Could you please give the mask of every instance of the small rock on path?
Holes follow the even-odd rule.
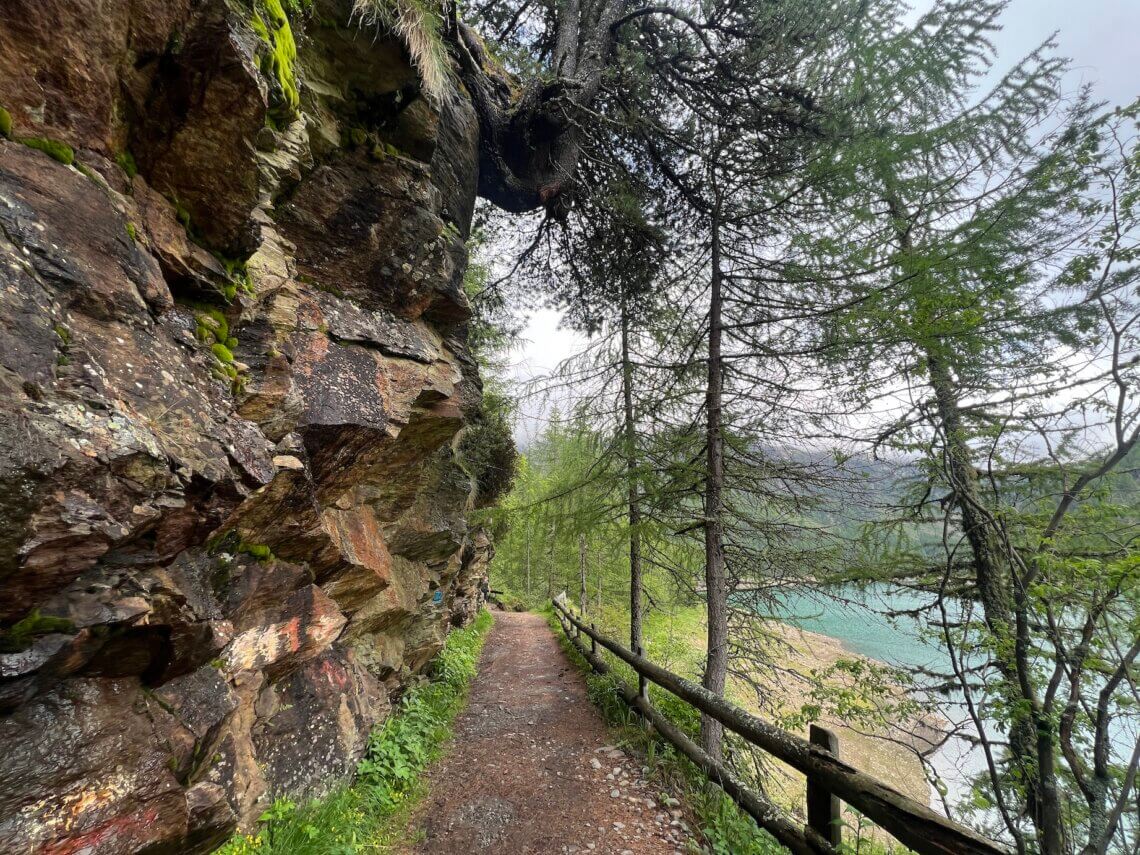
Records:
[[[593,853],[597,855],[673,855],[686,851],[686,835],[673,800],[665,806],[634,760],[608,742],[608,729],[588,699],[583,677],[563,653],[545,621],[539,615],[498,612],[472,686],[468,709],[456,720],[455,740],[446,756],[429,771],[429,795],[414,821],[423,831],[423,838],[413,851],[435,855],[555,853]]]

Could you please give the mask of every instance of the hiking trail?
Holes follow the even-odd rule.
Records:
[[[569,660],[541,615],[498,611],[473,682],[468,707],[456,721],[454,742],[447,754],[428,771],[430,793],[413,820],[423,834],[413,852],[446,855],[462,853],[598,853],[602,855],[671,855],[687,851],[688,834],[677,802],[659,792],[648,780],[648,770],[611,742],[612,736],[589,700],[583,675]]]

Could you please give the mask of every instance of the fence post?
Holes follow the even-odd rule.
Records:
[[[592,636],[590,637],[591,647],[591,651],[593,655],[597,656],[597,640]],[[596,623],[591,621],[591,630],[596,633]]]
[[[840,800],[823,785],[808,776],[806,795],[808,825],[836,847],[841,845],[842,830],[840,819]],[[837,737],[832,731],[812,723],[809,728],[809,741],[814,745],[822,747],[837,757],[839,756],[839,745]]]

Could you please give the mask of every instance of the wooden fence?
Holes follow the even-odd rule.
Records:
[[[840,801],[846,802],[920,855],[1007,855],[1008,850],[896,791],[893,787],[841,761],[836,737],[828,730],[812,725],[809,741],[763,721],[695,683],[670,672],[598,632],[593,625],[587,625],[558,599],[553,606],[567,637],[597,673],[607,674],[611,669],[598,652],[599,645],[630,666],[640,678],[636,690],[620,685],[621,697],[675,747],[782,844],[795,853],[820,853],[834,855],[841,843]],[[765,796],[750,790],[717,758],[713,758],[648,703],[646,681],[655,683],[807,777],[807,824],[802,826]]]

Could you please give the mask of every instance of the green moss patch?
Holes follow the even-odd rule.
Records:
[[[262,544],[252,544],[243,542],[238,545],[238,553],[248,554],[261,562],[265,562],[275,558],[269,546]]]
[[[136,162],[132,154],[128,151],[124,150],[116,155],[116,162],[131,180],[137,175],[138,171]]]
[[[7,138],[11,138],[12,126],[12,118],[10,112],[4,108],[0,106],[0,136]]]
[[[195,335],[198,340],[209,347],[213,358],[211,376],[229,384],[234,395],[244,390],[247,380],[243,366],[234,359],[233,350],[238,344],[236,337],[230,335],[230,329],[226,317],[217,307],[201,304],[193,304],[195,309],[196,328]]]
[[[63,142],[42,137],[29,137],[18,140],[28,147],[42,151],[55,160],[69,166],[73,164],[75,159],[74,150]]]
[[[10,653],[23,651],[30,647],[37,637],[54,633],[70,633],[74,631],[74,624],[69,620],[57,617],[41,615],[38,610],[34,610],[7,630],[0,632],[0,653]]]
[[[299,88],[296,75],[296,45],[289,21],[280,0],[256,0],[251,26],[265,46],[260,59],[262,73],[276,81],[280,87],[279,102],[271,107],[270,117],[277,122],[289,122],[296,116],[300,103]]]
[[[229,281],[221,290],[228,303],[235,299],[239,292],[252,297],[256,295],[256,290],[245,260],[228,258],[215,253],[215,256],[225,269]]]

